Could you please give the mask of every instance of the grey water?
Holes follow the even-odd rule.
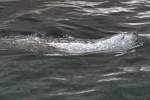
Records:
[[[149,100],[150,98],[150,48],[150,0],[0,0],[0,96],[0,100]],[[64,52],[60,51],[56,47],[48,46],[52,43],[59,43],[59,46],[65,43],[72,48],[72,47],[76,48],[77,44],[70,46],[70,43],[80,43],[84,42],[84,45],[91,43],[91,41],[109,39],[117,34],[131,34],[135,31],[138,35],[137,41],[143,44],[137,46],[133,40],[127,42],[125,38],[121,38],[121,44],[126,47],[126,51],[120,54],[113,53],[91,52],[87,54],[69,55]],[[73,50],[75,53],[83,45],[79,45],[79,48]],[[87,49],[95,46],[90,44]],[[110,48],[114,46],[108,43]],[[65,55],[59,55],[60,52]],[[5,42],[1,41],[1,40],[5,40]]]

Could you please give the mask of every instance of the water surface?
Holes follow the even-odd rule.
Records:
[[[76,55],[44,55],[43,52],[33,52],[33,50],[28,51],[19,49],[16,49],[0,50],[0,99],[3,100],[150,100],[150,64],[149,62],[150,58],[149,54],[150,46],[149,42],[150,10],[150,0],[0,0],[0,39],[5,39],[9,37],[13,37],[18,38],[34,36],[45,40],[50,39],[55,39],[57,40],[67,38],[67,41],[71,37],[75,38],[74,40],[82,39],[90,41],[97,39],[106,38],[115,34],[135,32],[143,36],[144,44],[138,48],[134,48],[124,54],[116,56],[114,53],[94,53],[83,55],[82,54]],[[42,51],[45,50],[42,45],[38,46]]]

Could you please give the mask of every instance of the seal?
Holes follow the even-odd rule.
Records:
[[[88,53],[101,52],[105,53],[112,52],[121,52],[126,51],[128,50],[139,46],[143,44],[138,41],[139,37],[138,34],[133,32],[134,33],[123,33],[111,36],[112,37],[109,37],[102,39],[93,40],[89,40],[85,42],[82,42],[86,40],[84,40],[68,42],[60,42],[62,41],[56,42],[52,42],[48,43],[48,45],[56,48],[60,50],[61,51],[62,51],[72,54],[79,54]]]
[[[59,42],[57,38],[52,39],[52,38],[47,39],[34,36],[21,37],[7,38],[0,39],[0,49],[3,50],[7,49],[12,50],[10,49],[16,50],[20,50],[33,52],[50,53],[56,53],[67,54],[71,55],[76,54],[95,53],[104,53],[121,52],[125,52],[131,49],[138,47],[142,45],[142,42],[139,41],[139,37],[138,34],[133,32],[134,33],[124,33],[113,35],[113,36],[100,39],[81,39],[75,38],[70,41],[70,38],[63,38],[59,39]]]

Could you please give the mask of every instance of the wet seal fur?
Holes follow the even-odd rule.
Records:
[[[133,32],[134,33],[124,33],[113,35],[113,36],[101,39],[96,39],[92,40],[88,39],[76,39],[75,37],[74,41],[69,41],[69,38],[63,38],[58,41],[55,39],[46,39],[33,36],[22,37],[18,37],[6,38],[0,39],[0,49],[2,50],[6,49],[11,50],[11,49],[16,50],[22,50],[31,52],[46,53],[54,53],[67,54],[71,55],[76,54],[95,53],[102,53],[121,52],[125,52],[131,49],[138,47],[142,45],[142,43],[139,38],[140,38],[137,33]]]
[[[124,33],[113,35],[113,36],[102,39],[92,40],[87,41],[89,42],[83,42],[84,40],[68,42],[52,42],[48,43],[50,47],[51,46],[54,47],[60,50],[61,51],[62,51],[72,54],[76,54],[91,53],[98,52],[102,53],[115,52],[123,52],[133,48],[135,48],[142,45],[142,42],[139,41],[139,37],[137,33],[133,32],[134,33]]]

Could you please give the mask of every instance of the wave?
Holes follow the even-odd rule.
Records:
[[[56,55],[56,54],[69,55],[77,55],[93,53],[124,53],[130,50],[140,46],[144,44],[143,43],[140,39],[139,35],[136,33],[120,33],[122,34],[117,34],[110,37],[108,37],[101,39],[81,39],[68,36],[69,37],[61,38],[42,38],[35,36],[23,36],[4,38],[0,39],[0,42],[1,50],[6,50],[6,49],[10,50],[13,49],[18,50],[22,50],[34,52],[41,52],[45,54]]]

